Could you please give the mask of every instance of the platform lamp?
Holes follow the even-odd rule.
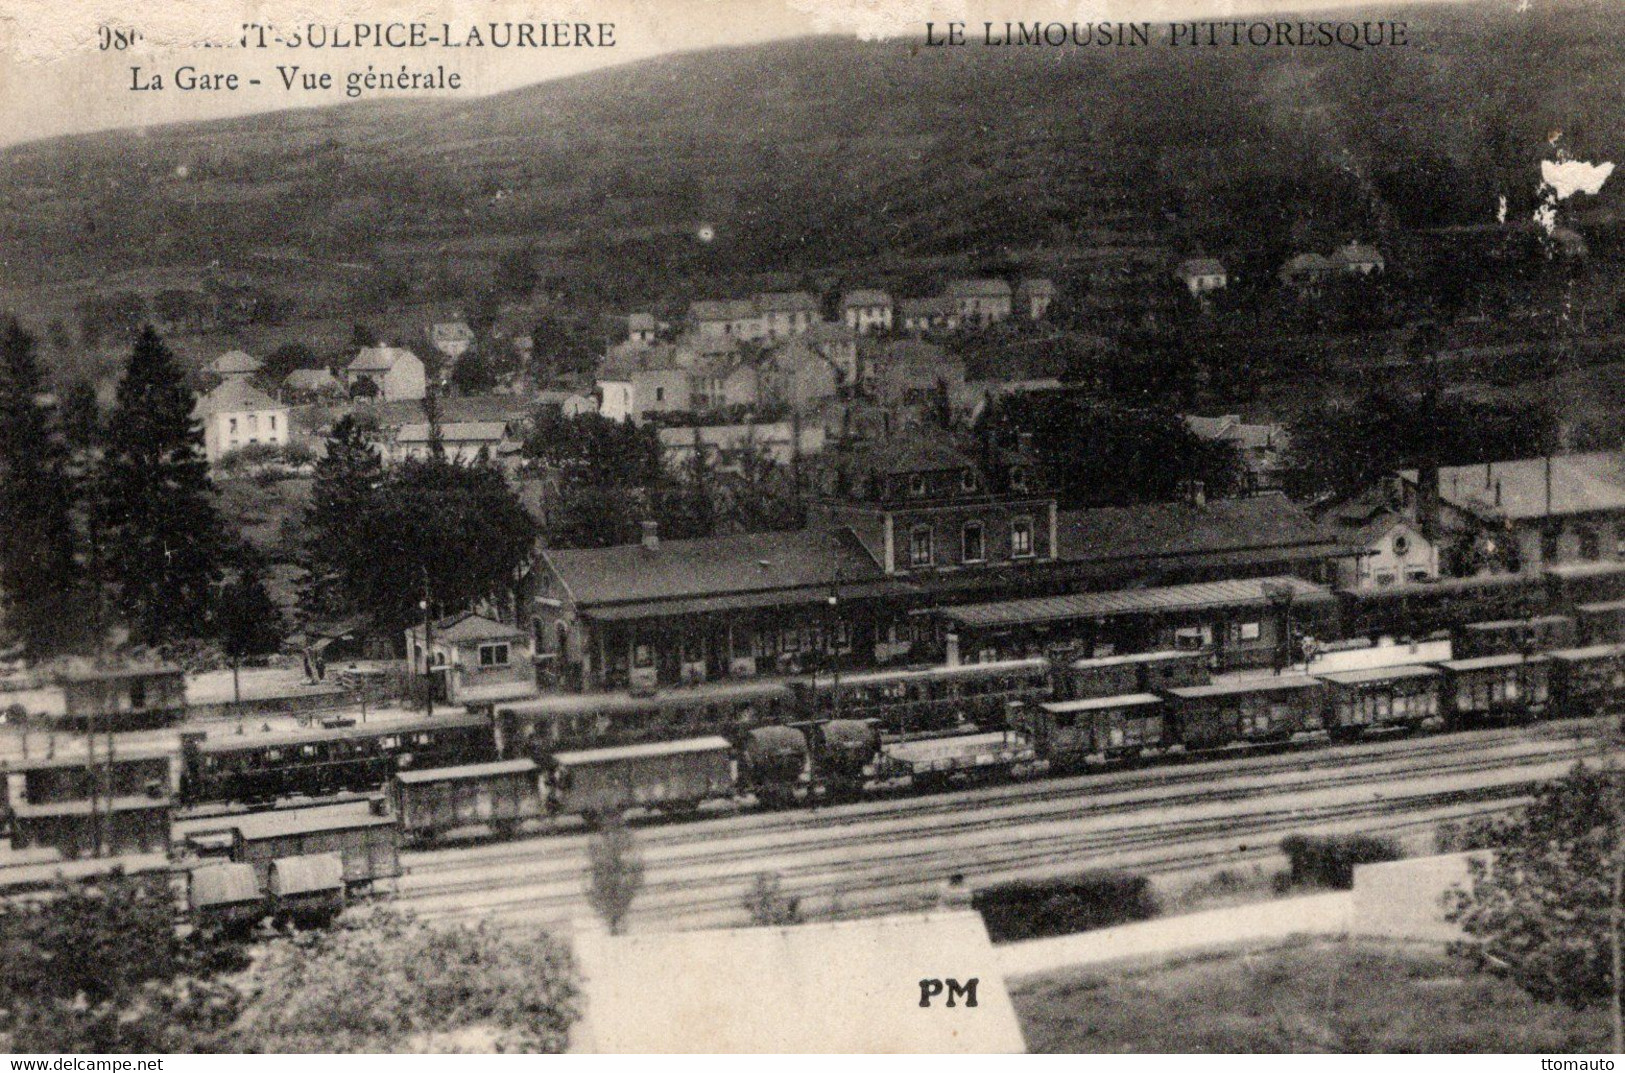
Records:
[[[1294,587],[1288,581],[1272,579],[1262,582],[1262,591],[1267,603],[1276,614],[1280,631],[1275,660],[1275,673],[1278,674],[1291,663],[1292,629],[1291,609],[1295,593]]]

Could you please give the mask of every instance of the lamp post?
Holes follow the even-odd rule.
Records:
[[[1271,579],[1262,584],[1263,595],[1278,617],[1280,636],[1277,645],[1274,671],[1278,676],[1291,662],[1292,629],[1291,610],[1294,594],[1293,586],[1288,581]]]

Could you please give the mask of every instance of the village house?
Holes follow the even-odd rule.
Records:
[[[657,432],[663,464],[670,470],[681,473],[692,469],[697,451],[702,452],[708,468],[717,472],[739,473],[747,456],[757,456],[787,467],[822,450],[827,442],[825,429],[821,423],[785,420],[761,423],[662,427]]]
[[[956,311],[962,324],[972,324],[984,327],[1009,318],[1012,313],[1012,291],[1008,283],[1001,279],[991,278],[955,280],[948,284],[944,296]]]
[[[769,292],[755,295],[754,306],[764,325],[766,335],[770,340],[807,332],[820,321],[819,301],[817,297],[807,292],[796,291],[792,292]]]
[[[321,400],[342,398],[345,393],[344,385],[327,367],[291,370],[284,379],[282,386],[285,396],[292,402],[312,402]]]
[[[1289,259],[1281,268],[1278,275],[1282,284],[1304,291],[1318,289],[1337,269],[1330,260],[1321,254],[1311,252],[1298,254]]]
[[[786,405],[799,412],[804,412],[837,395],[841,388],[855,385],[858,380],[858,350],[856,332],[842,325],[820,323],[802,335],[780,342],[764,355],[760,368],[762,402]]]
[[[222,380],[239,379],[247,379],[257,373],[262,367],[262,362],[241,350],[231,350],[220,355],[206,365],[204,371]]]
[[[628,331],[626,340],[635,346],[648,346],[655,342],[657,330],[657,323],[655,317],[650,313],[637,312],[629,315],[627,325]]]
[[[1337,249],[1330,257],[1330,261],[1334,268],[1343,272],[1365,276],[1382,273],[1385,268],[1385,261],[1381,253],[1371,246],[1356,242],[1351,242]]]
[[[1434,582],[1441,576],[1438,546],[1423,533],[1421,525],[1398,505],[1387,489],[1377,489],[1338,505],[1323,513],[1323,519],[1356,553],[1337,562],[1336,582],[1339,590],[1360,592]]]
[[[686,369],[689,380],[689,409],[698,412],[736,407],[753,407],[759,403],[759,371],[753,360],[737,351],[730,350],[701,356]]]
[[[1014,308],[1020,310],[1022,315],[1033,321],[1044,319],[1055,296],[1056,287],[1051,280],[1044,278],[1028,278],[1020,281],[1016,289],[1014,300]]]
[[[502,421],[444,422],[439,427],[441,449],[445,459],[460,464],[470,464],[482,458],[495,464],[506,464],[513,461],[519,445],[510,425]],[[409,459],[426,460],[433,454],[433,438],[429,423],[409,423],[401,426],[386,446],[385,461],[398,462]]]
[[[1228,414],[1215,417],[1185,415],[1182,420],[1192,433],[1205,440],[1226,443],[1234,449],[1246,472],[1248,491],[1255,492],[1280,489],[1286,466],[1287,432],[1285,426],[1277,423],[1251,423],[1241,420],[1240,415]]]
[[[933,343],[911,338],[885,340],[869,351],[864,367],[865,393],[882,405],[899,408],[933,404],[946,391],[950,401],[962,395],[965,377],[963,360]]]
[[[205,456],[210,465],[215,465],[232,452],[252,444],[285,445],[289,438],[288,407],[249,384],[246,379],[233,377],[197,399],[195,415],[203,423]]]
[[[1549,456],[1425,470],[1408,469],[1399,473],[1401,506],[1425,528],[1440,532],[1442,540],[1475,544],[1484,570],[1557,574],[1625,574],[1625,452],[1612,451]],[[1438,514],[1430,526],[1428,514]]]
[[[891,297],[885,291],[870,289],[847,291],[841,298],[839,308],[841,322],[851,330],[859,334],[867,334],[878,331],[889,331],[893,325],[893,305]]]
[[[654,344],[644,348],[617,348],[601,363],[596,377],[597,391],[600,397],[600,413],[611,420],[641,423],[648,413],[685,412],[691,407],[691,380],[689,368],[679,360],[677,349],[673,344]]]
[[[955,305],[941,295],[923,298],[904,299],[898,303],[898,315],[903,331],[916,334],[953,331],[959,327],[959,316]]]
[[[598,412],[599,402],[591,396],[576,392],[557,390],[545,390],[533,394],[532,399],[537,408],[553,409],[566,418],[573,418],[585,414]]]
[[[432,670],[439,699],[452,704],[485,705],[535,694],[537,686],[532,644],[528,631],[467,611],[432,624],[426,641],[424,626],[420,624],[406,630],[407,666],[410,673],[421,678]]]
[[[464,355],[475,343],[475,333],[469,325],[462,321],[436,323],[431,325],[427,333],[430,344],[447,358],[455,360]]]
[[[1226,287],[1228,283],[1228,276],[1224,265],[1218,259],[1204,257],[1187,259],[1181,262],[1176,271],[1176,275],[1193,296],[1199,298],[1212,292]]]
[[[355,359],[343,370],[346,389],[353,396],[370,394],[367,384],[376,389],[376,397],[383,401],[421,400],[427,393],[426,371],[422,361],[408,349],[381,345],[362,348]]]
[[[768,334],[766,323],[753,301],[742,299],[713,301],[697,301],[690,304],[688,318],[691,328],[701,336],[727,337],[736,339],[751,340],[762,338]]]

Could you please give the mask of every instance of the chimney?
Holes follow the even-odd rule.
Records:
[[[658,522],[651,520],[645,520],[641,523],[641,543],[644,548],[652,551],[658,549],[659,545]]]
[[[1440,471],[1436,461],[1432,459],[1425,459],[1418,470],[1417,521],[1424,537],[1431,542],[1436,542],[1440,534]]]

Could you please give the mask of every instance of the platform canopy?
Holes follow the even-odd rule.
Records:
[[[1294,577],[1274,577],[1206,582],[1162,587],[1083,593],[965,605],[943,609],[942,615],[950,621],[971,628],[991,628],[1149,614],[1158,614],[1269,606],[1273,592],[1291,593],[1293,607],[1329,603],[1336,599],[1329,588]]]

